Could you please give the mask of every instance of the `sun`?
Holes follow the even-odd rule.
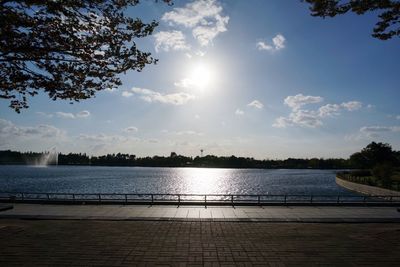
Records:
[[[194,65],[189,78],[192,84],[196,87],[203,90],[209,88],[212,84],[214,74],[212,69],[211,66],[204,63],[196,63],[198,64]]]

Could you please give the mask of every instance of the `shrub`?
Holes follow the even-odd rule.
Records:
[[[389,163],[380,163],[382,164],[377,164],[372,170],[372,172],[373,176],[374,176],[382,182],[382,185],[390,185],[392,181],[391,182],[391,177],[393,173],[393,166]]]
[[[350,175],[358,177],[362,177],[371,176],[371,172],[368,170],[354,170],[350,172]]]

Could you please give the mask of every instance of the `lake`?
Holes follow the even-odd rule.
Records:
[[[180,168],[126,167],[66,166],[53,166],[43,167],[2,165],[0,169],[0,192],[28,192],[37,193],[41,192],[60,193],[155,193],[164,194],[168,193],[179,194],[290,194],[356,195],[356,194],[340,187],[335,182],[335,170],[293,170],[281,169],[277,170],[255,169],[227,169],[205,168]]]

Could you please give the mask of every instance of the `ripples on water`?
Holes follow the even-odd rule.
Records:
[[[41,192],[64,193],[156,193],[165,194],[169,193],[192,194],[304,194],[351,195],[352,193],[336,185],[335,180],[335,172],[331,170],[276,170],[254,169],[225,169],[203,168],[153,168],[131,167],[100,167],[78,166],[52,166],[44,168],[39,168],[31,166],[0,166],[0,191],[15,192]]]

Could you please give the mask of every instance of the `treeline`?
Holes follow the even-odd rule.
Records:
[[[342,178],[347,179],[353,182],[363,183],[374,186],[379,186],[400,191],[400,151],[394,151],[389,144],[372,142],[360,151],[351,155],[349,161],[359,170],[355,170],[339,174]]]
[[[105,166],[132,166],[155,167],[197,167],[242,168],[261,168],[276,169],[280,168],[289,169],[369,169],[380,163],[389,164],[395,167],[400,165],[400,151],[393,151],[390,145],[386,144],[372,142],[360,152],[353,153],[349,159],[333,158],[329,159],[317,158],[306,159],[290,158],[283,160],[258,160],[253,158],[230,156],[230,157],[209,155],[202,157],[189,157],[177,154],[173,151],[170,156],[136,157],[135,155],[119,153],[100,156],[90,156],[84,153],[80,153],[58,154],[58,165],[82,165]],[[31,164],[35,162],[40,162],[40,159],[52,152],[35,153],[37,152],[19,152],[6,150],[0,152],[0,164]]]
[[[155,167],[203,167],[226,168],[288,168],[305,169],[309,168],[314,169],[336,169],[351,168],[349,161],[345,159],[317,159],[319,158],[303,159],[289,158],[285,160],[258,160],[253,158],[230,156],[230,157],[209,155],[202,157],[189,157],[177,154],[173,151],[170,156],[136,157],[135,155],[119,153],[115,154],[109,154],[101,156],[90,156],[84,153],[80,153],[58,154],[58,165],[82,165],[105,166],[132,166]],[[36,162],[40,162],[40,158],[46,156],[49,152],[38,153],[36,152],[21,152],[6,150],[0,152],[0,164],[32,164]]]

